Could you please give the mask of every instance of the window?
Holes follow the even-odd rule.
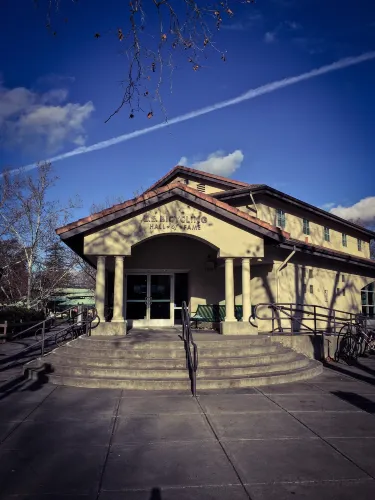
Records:
[[[336,294],[339,295],[340,295],[340,290],[338,287],[336,290]]]
[[[345,288],[343,288],[342,291],[342,295],[345,296]]]
[[[373,282],[368,285],[361,290],[362,313],[368,317],[375,317],[375,282]]]
[[[311,269],[309,269],[309,277],[310,279],[313,278],[313,270]]]
[[[347,247],[347,235],[343,233],[342,236],[342,246]]]
[[[185,178],[184,181],[187,186],[189,183],[189,179]]]
[[[347,281],[345,279],[345,275],[342,275],[342,282],[343,282]]]
[[[313,294],[313,285],[310,285],[310,293]]]
[[[284,229],[286,225],[286,219],[285,212],[281,209],[277,209],[276,213],[277,217],[277,220],[276,225],[279,227]]]
[[[362,242],[359,238],[357,241],[357,245],[358,251],[361,251],[362,249]]]
[[[329,303],[328,302],[328,290],[324,290],[324,294],[325,302]]]
[[[329,229],[328,227],[324,227],[324,240],[328,242],[330,241],[330,234]]]
[[[310,235],[310,233],[309,220],[304,218],[303,221],[303,234],[308,235]]]
[[[197,184],[197,190],[203,193],[205,192],[205,185],[203,184]]]

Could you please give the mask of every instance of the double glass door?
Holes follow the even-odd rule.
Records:
[[[173,274],[163,273],[164,274],[142,273],[136,274],[128,274],[126,280],[126,319],[132,321],[133,326],[166,326],[173,325],[174,319],[173,281],[174,277]]]

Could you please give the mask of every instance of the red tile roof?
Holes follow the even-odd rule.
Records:
[[[308,247],[312,250],[318,250],[344,258],[345,256],[349,260],[354,259],[373,264],[375,268],[375,260],[355,255],[338,250],[336,250],[320,245],[315,244],[308,242],[303,241],[290,238],[288,243],[293,243],[300,247]]]
[[[198,198],[225,210],[243,219],[254,223],[277,234],[282,234],[286,239],[290,238],[290,234],[275,227],[234,207],[211,196],[200,192],[186,185],[179,183],[173,183],[151,191],[148,191],[138,197],[120,204],[115,205],[112,207],[78,220],[55,230],[58,235],[66,232],[91,222],[129,207],[134,206],[141,202],[152,198],[166,192],[179,189],[194,195]]]
[[[154,189],[174,173],[178,174],[179,173],[184,173],[182,172],[194,174],[201,176],[207,177],[215,181],[229,183],[234,186],[241,187],[251,187],[252,185],[244,182],[235,180],[221,176],[209,173],[199,170],[178,165],[172,169],[165,175],[151,186],[151,187],[145,191],[148,192]]]

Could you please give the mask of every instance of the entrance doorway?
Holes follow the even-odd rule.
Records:
[[[172,326],[174,323],[174,273],[135,273],[133,274],[128,274],[126,278],[126,318],[131,322],[133,327],[152,326]]]

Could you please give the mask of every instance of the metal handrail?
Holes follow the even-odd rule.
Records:
[[[275,321],[278,321],[278,331],[283,333],[286,327],[281,326],[281,320],[286,318],[280,318],[280,313],[284,314],[291,322],[290,330],[293,335],[293,323],[296,322],[308,330],[314,333],[320,332],[321,330],[317,328],[317,321],[326,319],[329,323],[333,323],[333,331],[336,336],[337,327],[347,322],[351,323],[355,322],[358,315],[354,313],[330,308],[323,306],[306,304],[280,303],[260,303],[255,306],[254,313],[254,317],[259,320],[272,320],[272,334],[275,330]],[[266,308],[272,310],[272,317],[261,317],[258,313],[259,308]],[[294,313],[302,313],[303,316],[311,316],[313,317],[303,319],[295,317]],[[313,321],[314,326],[312,327],[305,324],[304,321]],[[320,310],[329,311],[329,313],[320,312]],[[342,314],[347,317],[341,317]]]
[[[187,362],[187,366],[191,383],[191,388],[193,396],[196,397],[196,375],[198,367],[198,349],[196,344],[194,341],[191,329],[191,322],[189,313],[188,308],[186,302],[182,302],[182,307],[181,311],[182,319],[182,335],[185,347]]]
[[[40,355],[42,358],[45,354],[45,342],[55,336],[55,344],[58,344],[57,338],[70,330],[73,332],[78,328],[82,331],[81,335],[90,335],[92,329],[97,327],[100,322],[100,317],[98,316],[95,308],[89,307],[77,306],[83,308],[77,313],[76,319],[80,316],[86,315],[85,319],[82,318],[75,323],[69,325],[62,329],[60,329],[62,324],[56,325],[50,330],[50,334],[46,336],[45,327],[46,320],[42,321],[43,326],[36,331],[35,336],[40,330],[41,332],[42,338],[24,348],[13,355],[10,356],[10,358],[16,357],[15,363],[20,356],[20,355],[34,348],[40,344],[41,346],[41,351]],[[95,312],[90,319],[87,313],[90,309],[94,309]],[[94,328],[92,324],[97,319],[97,323]],[[2,360],[2,363],[7,362],[6,358]],[[36,355],[33,359],[40,357]],[[55,328],[59,328],[56,332]]]
[[[52,322],[53,318],[49,317],[51,318],[46,318],[40,322],[33,325],[24,330],[21,331],[14,335],[12,335],[12,340],[19,337],[25,333],[26,333],[33,330],[37,327],[41,325],[45,325],[43,326],[45,327],[46,322]],[[77,308],[77,306],[73,306],[71,307],[66,309],[60,312],[59,313],[59,314],[63,314],[67,312]],[[71,319],[69,317],[65,322]],[[61,324],[64,323],[64,322],[59,323]]]

